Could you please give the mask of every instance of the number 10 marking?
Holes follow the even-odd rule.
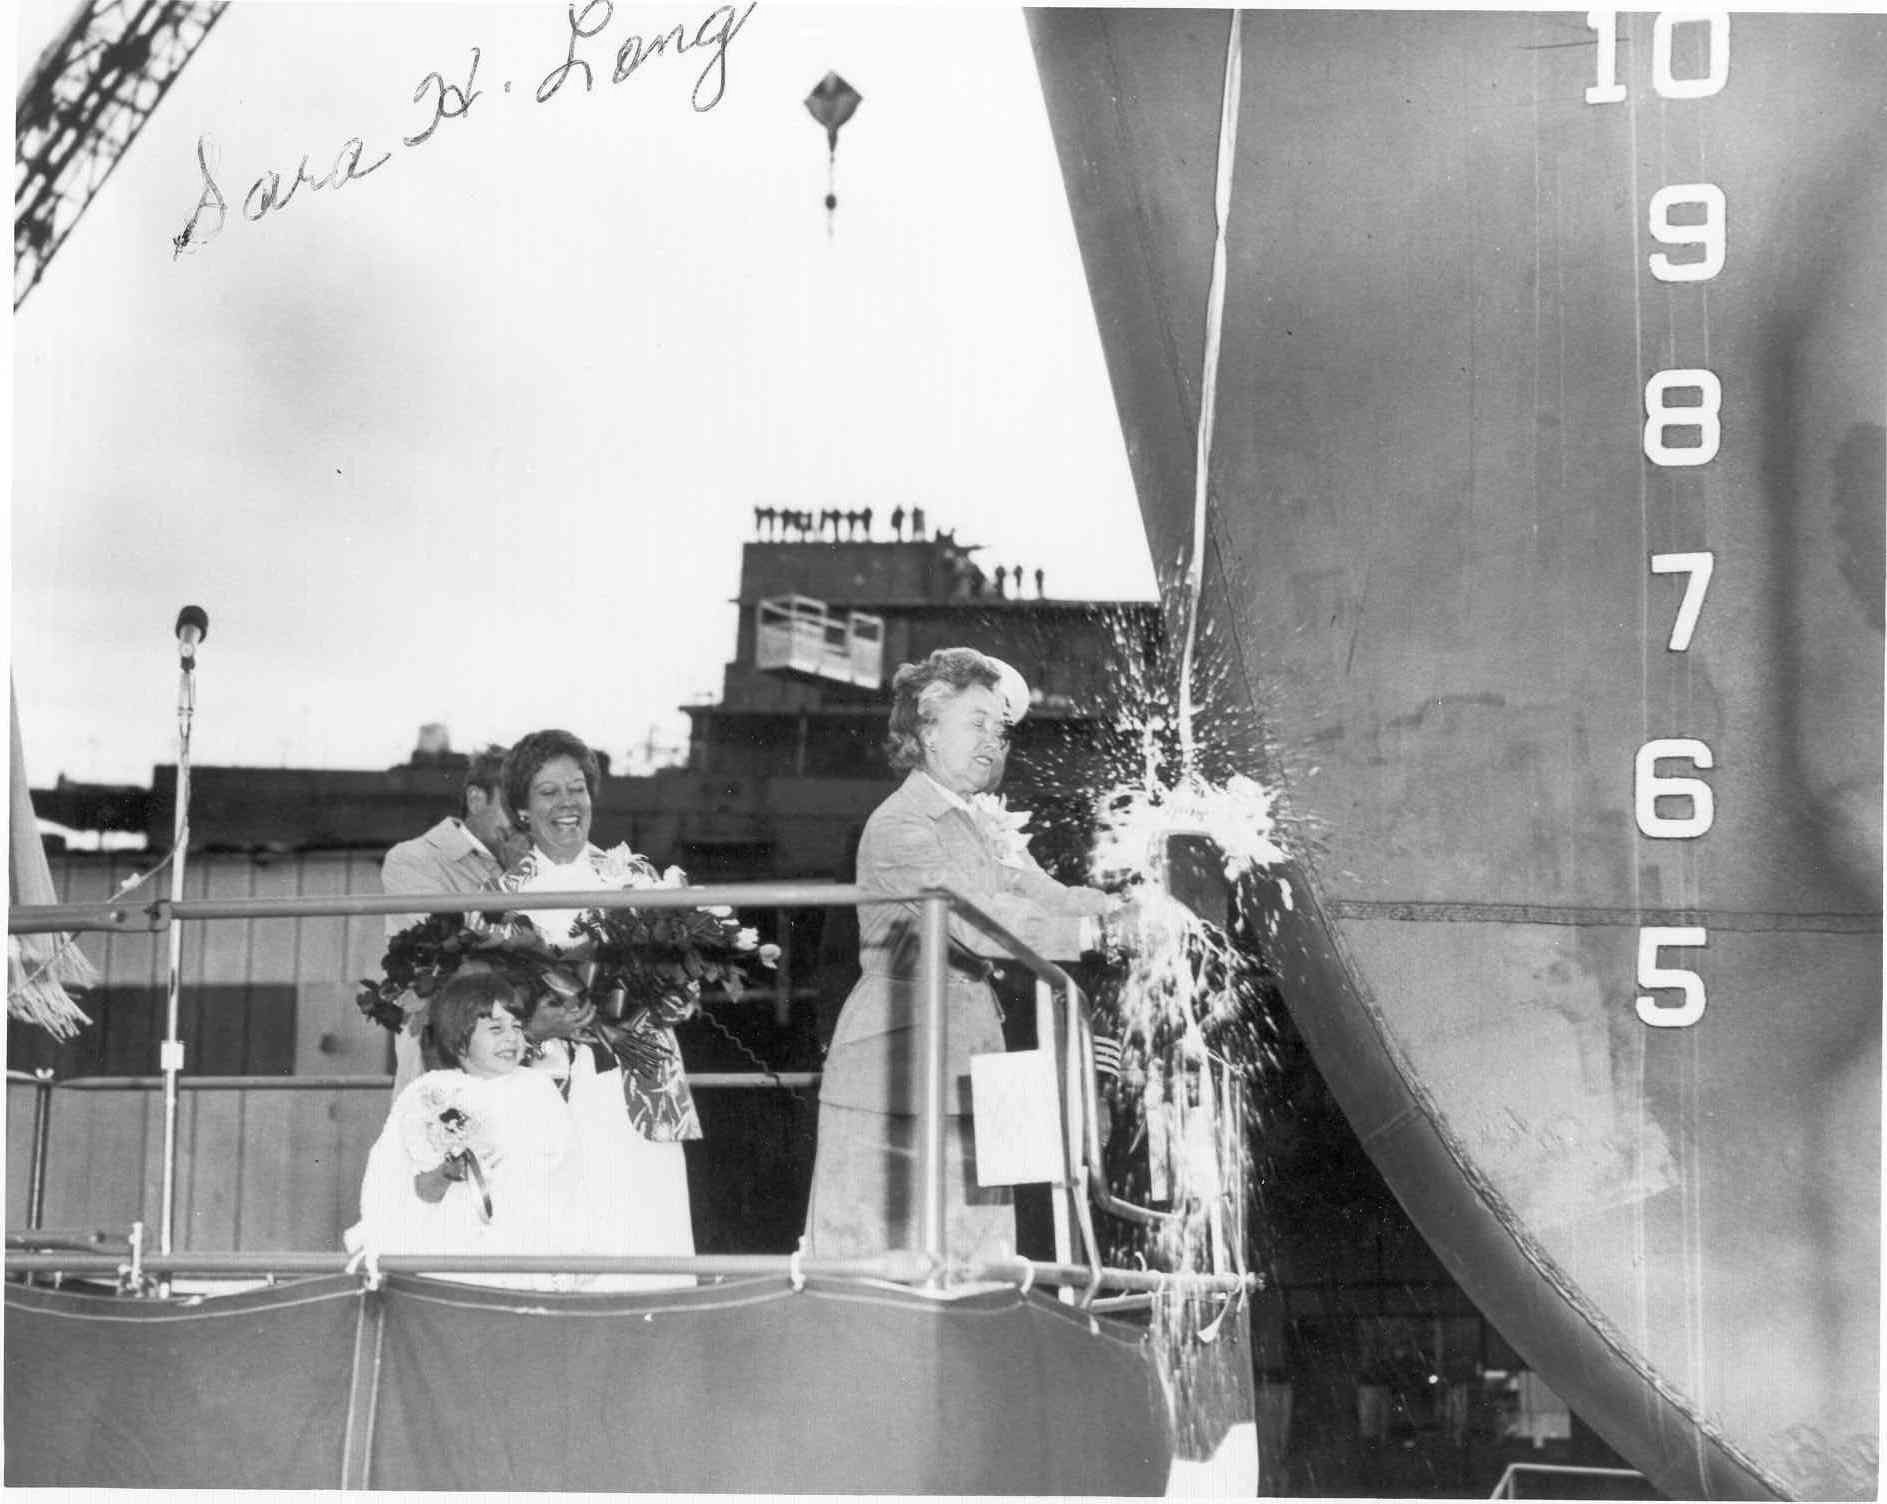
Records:
[[[1725,9],[1659,12],[1654,25],[1652,83],[1659,96],[1668,99],[1697,99],[1712,96],[1725,86],[1728,76],[1730,15]],[[1586,22],[1597,36],[1596,83],[1585,90],[1584,101],[1590,104],[1620,103],[1627,98],[1627,86],[1617,81],[1617,58],[1616,11],[1587,11]],[[1707,70],[1702,78],[1677,79],[1673,72],[1673,42],[1676,26],[1688,23],[1707,25]]]

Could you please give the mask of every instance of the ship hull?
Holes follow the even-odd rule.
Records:
[[[1201,613],[1203,742],[1281,789],[1298,856],[1263,899],[1295,1019],[1365,1145],[1433,1247],[1533,1368],[1660,1487],[1676,1496],[1873,1497],[1877,1471],[1883,326],[1879,268],[1887,243],[1881,18],[1736,15],[1720,35],[1623,16],[1610,73],[1583,15],[1252,12],[1241,23],[1242,71]],[[1190,547],[1227,13],[1045,10],[1029,17],[1038,64],[1154,561],[1168,583]],[[1706,555],[1711,572],[1688,643],[1674,647],[1678,613]]]

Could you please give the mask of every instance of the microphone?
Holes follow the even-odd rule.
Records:
[[[176,622],[175,631],[179,643],[181,666],[186,673],[194,669],[194,656],[197,645],[207,637],[208,625],[207,613],[199,606],[187,605],[180,612]]]

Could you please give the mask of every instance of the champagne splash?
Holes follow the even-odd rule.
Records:
[[[1148,735],[1143,783],[1118,788],[1100,812],[1095,864],[1102,878],[1136,877],[1147,923],[1107,1006],[1108,1024],[1122,1044],[1115,1113],[1132,1124],[1121,1195],[1169,1213],[1155,1230],[1135,1229],[1139,1242],[1127,1255],[1168,1273],[1240,1275],[1247,1273],[1247,1199],[1253,1176],[1247,1139],[1252,1094],[1271,1055],[1261,1034],[1263,973],[1250,937],[1239,937],[1235,898],[1241,881],[1283,859],[1270,790],[1240,774],[1214,785],[1195,769],[1163,785]],[[1166,1290],[1154,1300],[1149,1324],[1156,1364],[1181,1455],[1209,1457],[1228,1426],[1249,1417],[1249,1357],[1241,1324],[1226,1325],[1239,1297],[1182,1297]],[[1217,871],[1177,871],[1179,851],[1209,860]],[[1200,913],[1179,897],[1181,880],[1193,889]]]

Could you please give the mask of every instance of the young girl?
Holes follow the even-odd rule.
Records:
[[[583,1245],[575,1201],[578,1170],[569,1112],[555,1085],[540,1072],[522,1070],[526,1040],[513,1010],[519,1001],[511,984],[495,974],[456,975],[431,1002],[429,1031],[444,1068],[423,1073],[401,1092],[369,1157],[361,1189],[361,1221],[344,1235],[349,1251],[371,1250],[377,1254],[543,1254],[573,1251]],[[518,1288],[561,1289],[576,1284],[569,1276],[460,1273],[440,1277]]]

